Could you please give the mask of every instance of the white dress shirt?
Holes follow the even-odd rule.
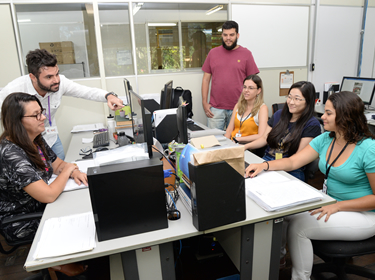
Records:
[[[49,92],[43,97],[38,94],[33,85],[29,75],[24,75],[14,80],[4,87],[0,92],[0,111],[4,99],[11,93],[16,92],[22,92],[34,95],[39,99],[42,105],[46,110],[46,114],[45,127],[56,126],[55,115],[61,103],[61,100],[63,95],[86,99],[89,100],[101,102],[106,102],[105,96],[108,92],[102,89],[89,87],[78,84],[68,79],[64,75],[60,75],[60,86],[58,92]],[[50,147],[57,141],[57,134],[42,135]],[[48,120],[51,119],[51,126]],[[51,115],[49,119],[49,112]]]

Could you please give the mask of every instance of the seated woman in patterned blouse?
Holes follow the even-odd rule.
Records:
[[[25,222],[13,223],[6,226],[1,225],[1,222],[5,217],[43,211],[46,203],[54,202],[63,190],[69,178],[73,178],[78,184],[87,184],[86,174],[80,172],[75,164],[65,162],[56,156],[40,134],[45,130],[44,121],[46,117],[40,102],[35,96],[24,93],[13,93],[6,97],[2,105],[1,116],[4,132],[0,137],[0,232],[9,240],[17,240],[28,239],[36,233],[40,220],[38,219]],[[59,176],[48,186],[48,181],[53,173]]]

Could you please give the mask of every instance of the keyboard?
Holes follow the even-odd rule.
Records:
[[[187,125],[188,129],[191,131],[195,131],[204,130],[204,129],[192,122],[188,122]]]
[[[107,132],[103,132],[101,133],[95,134],[93,140],[93,148],[96,148],[102,146],[109,146],[109,133]]]

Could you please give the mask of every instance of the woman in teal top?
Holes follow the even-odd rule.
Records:
[[[375,167],[374,163],[375,155],[375,142],[371,137],[360,141],[354,146],[354,150],[346,161],[341,165],[336,167],[335,164],[331,169],[327,181],[327,194],[329,195],[338,201],[350,200],[373,194],[368,178],[366,173],[375,173]],[[314,139],[310,142],[310,146],[318,153],[324,155],[328,155],[332,140],[328,131],[322,135]],[[319,168],[325,175],[326,165],[326,157],[320,157],[319,164]]]
[[[336,199],[337,203],[322,207],[313,211],[287,217],[284,225],[288,226],[287,239],[293,265],[292,270],[292,279],[310,279],[313,262],[313,251],[311,240],[362,240],[375,236],[375,138],[368,129],[362,100],[355,94],[351,92],[339,92],[331,95],[325,104],[325,112],[322,118],[324,125],[324,129],[328,131],[312,140],[304,149],[289,158],[256,164],[251,164],[246,170],[247,176],[252,170],[251,178],[264,170],[293,170],[305,165],[319,157],[319,168],[326,178],[323,187],[327,194]]]

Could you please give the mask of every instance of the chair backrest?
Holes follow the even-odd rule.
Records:
[[[15,251],[18,247],[22,245],[31,244],[34,238],[34,234],[31,234],[27,237],[23,239],[17,240],[8,240],[5,234],[0,233],[4,238],[5,241],[7,245],[12,247],[9,249],[5,249],[1,243],[0,241],[0,252],[3,254],[9,254]],[[2,220],[2,224],[3,226],[7,224],[15,223],[23,221],[38,220],[42,219],[43,212],[32,212],[34,213],[29,213],[25,214],[15,215],[11,217],[7,217]]]
[[[273,104],[272,105],[272,114],[273,114],[277,111],[283,108],[285,103],[275,103]]]

